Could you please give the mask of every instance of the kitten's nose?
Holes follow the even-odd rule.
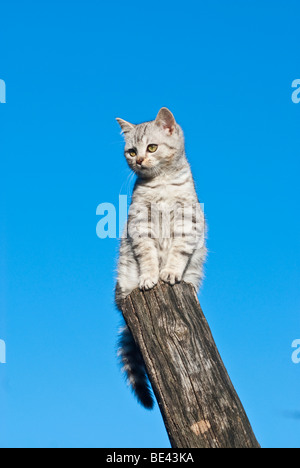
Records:
[[[137,165],[141,166],[144,160],[144,158],[139,158],[141,157],[137,158],[136,162],[137,164]]]

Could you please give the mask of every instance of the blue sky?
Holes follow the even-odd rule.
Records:
[[[149,413],[139,407],[124,383],[115,356],[116,334],[121,320],[112,303],[118,241],[114,239],[99,240],[96,235],[96,207],[105,201],[117,205],[119,195],[130,193],[129,173],[122,154],[123,143],[115,117],[137,122],[153,119],[162,105],[170,108],[185,131],[187,152],[209,225],[209,257],[200,300],[221,354],[259,440],[263,447],[300,447],[300,416],[299,387],[300,365],[292,364],[292,341],[300,338],[299,237],[300,104],[292,103],[292,81],[300,79],[299,54],[299,2],[295,0],[239,0],[122,2],[78,1],[1,1],[0,78],[7,83],[7,104],[0,104],[0,281],[0,336],[7,344],[7,364],[0,364],[0,447],[169,447],[159,409]]]

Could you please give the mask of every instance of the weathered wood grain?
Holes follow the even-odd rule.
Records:
[[[165,423],[172,447],[177,448],[258,448],[259,446],[242,405],[228,375],[218,351],[207,322],[202,311],[195,291],[191,284],[181,283],[172,287],[161,282],[157,287],[150,291],[135,290],[123,302],[122,309],[124,317],[143,355],[149,377]]]

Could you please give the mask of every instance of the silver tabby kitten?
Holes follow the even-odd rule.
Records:
[[[168,109],[162,108],[154,121],[135,125],[117,118],[125,138],[125,156],[130,167],[137,174],[137,181],[134,190],[126,229],[121,242],[116,291],[116,302],[119,308],[123,299],[138,287],[145,290],[151,289],[161,280],[172,285],[183,280],[192,284],[198,291],[203,275],[203,265],[206,256],[205,237],[205,223],[203,213],[199,204],[190,167],[186,157],[183,132]],[[125,325],[121,332],[119,354],[129,382],[139,401],[147,408],[152,408],[153,401],[142,356],[129,330]]]

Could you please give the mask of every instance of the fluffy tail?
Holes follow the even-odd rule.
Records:
[[[125,372],[128,381],[138,401],[147,409],[152,409],[154,405],[154,401],[150,387],[143,358],[140,351],[135,342],[129,328],[126,326],[120,330],[119,346],[118,355],[123,366],[122,370]]]

